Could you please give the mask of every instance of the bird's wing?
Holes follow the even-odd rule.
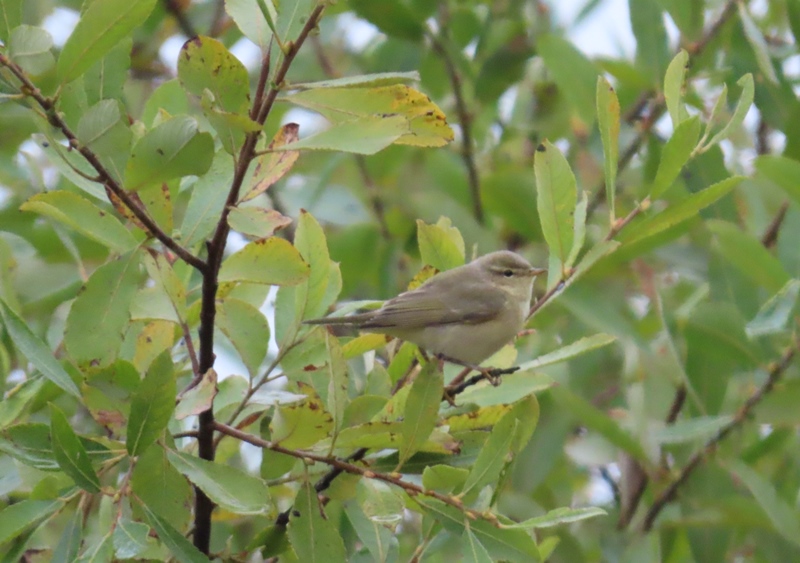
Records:
[[[503,308],[504,296],[498,292],[482,292],[480,287],[469,280],[464,280],[458,284],[449,284],[445,291],[437,278],[433,278],[429,282],[414,290],[403,293],[385,303],[381,309],[373,312],[370,319],[359,325],[364,328],[389,328],[393,327],[412,328],[459,323],[478,324],[489,321],[496,317]]]

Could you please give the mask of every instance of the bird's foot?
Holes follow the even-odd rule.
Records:
[[[508,368],[482,368],[479,370],[490,383],[494,386],[499,386],[501,380],[501,376],[511,374],[519,370],[521,368],[518,366]]]

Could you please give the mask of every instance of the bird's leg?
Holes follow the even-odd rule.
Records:
[[[468,375],[470,371],[476,371],[483,375],[494,386],[498,386],[500,382],[500,376],[513,373],[521,369],[517,366],[509,368],[488,368],[467,363],[447,356],[442,354],[436,354],[439,359],[467,368],[451,381],[449,387],[459,384]]]

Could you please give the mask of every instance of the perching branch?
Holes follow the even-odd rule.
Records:
[[[748,398],[738,410],[731,421],[723,427],[699,450],[693,455],[678,474],[656,498],[644,517],[640,530],[645,533],[650,531],[658,515],[675,497],[679,488],[685,483],[697,467],[707,458],[712,455],[718,444],[727,437],[730,432],[744,423],[752,411],[773,388],[791,363],[797,351],[800,341],[795,340],[792,345],[785,350],[780,359],[769,367],[766,381],[754,392]]]
[[[52,125],[61,131],[73,149],[78,151],[97,172],[98,176],[95,180],[110,190],[131,212],[144,226],[148,232],[184,261],[201,272],[206,271],[206,263],[176,242],[173,238],[163,231],[147,212],[114,178],[102,163],[93,151],[81,143],[56,109],[54,100],[44,96],[41,92],[30,80],[22,69],[0,52],[0,65],[6,67],[22,84],[21,92],[33,99],[44,112]]]

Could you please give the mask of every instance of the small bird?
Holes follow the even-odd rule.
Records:
[[[307,320],[306,324],[347,325],[369,332],[385,334],[411,342],[442,359],[481,371],[477,366],[514,338],[524,325],[531,301],[534,278],[546,270],[532,267],[529,262],[517,254],[509,251],[498,251],[490,253],[467,264],[438,274],[416,289],[405,292],[387,301],[378,310],[342,317],[330,317]]]

